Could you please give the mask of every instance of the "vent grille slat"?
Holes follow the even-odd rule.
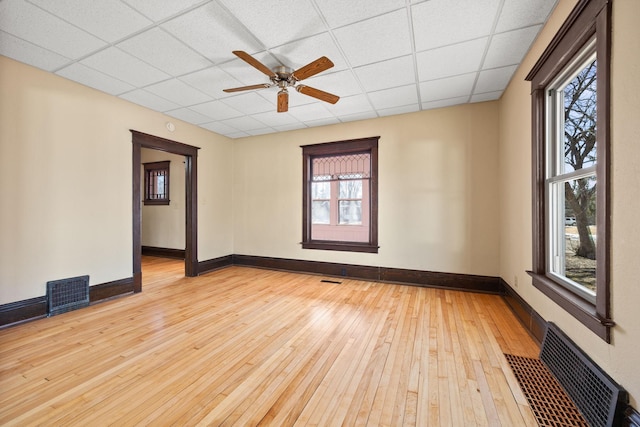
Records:
[[[89,304],[89,275],[81,276],[47,282],[47,294],[48,316],[52,316],[88,306]]]

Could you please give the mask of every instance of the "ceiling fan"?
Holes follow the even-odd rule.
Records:
[[[249,64],[269,77],[271,82],[227,89],[222,90],[227,93],[268,88],[276,86],[280,88],[277,99],[277,112],[288,112],[288,89],[292,88],[303,94],[310,96],[329,103],[334,104],[341,98],[332,94],[306,85],[298,84],[298,82],[328,69],[334,66],[333,62],[324,56],[294,71],[288,67],[280,66],[272,70],[244,51],[233,51],[234,54]]]

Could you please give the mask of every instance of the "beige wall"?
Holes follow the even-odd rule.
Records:
[[[234,249],[237,254],[266,256],[436,271],[488,275],[498,275],[498,196],[497,187],[498,107],[496,101],[375,119],[248,138],[234,142]],[[301,249],[302,207],[302,157],[300,145],[364,137],[379,136],[379,254],[358,254],[342,252]]]
[[[500,208],[502,225],[500,244],[500,275],[546,320],[555,322],[562,329],[605,370],[629,391],[636,408],[640,394],[640,354],[637,347],[640,342],[640,319],[638,308],[640,297],[638,258],[640,251],[640,222],[638,218],[640,200],[637,196],[640,183],[640,133],[637,114],[640,110],[640,54],[640,27],[636,24],[640,13],[640,2],[633,0],[615,0],[613,12],[612,101],[611,111],[612,183],[612,244],[611,281],[613,318],[617,325],[613,330],[613,343],[608,345],[532,286],[531,281],[525,271],[531,269],[531,183],[530,84],[524,78],[573,7],[575,1],[561,0],[554,14],[516,74],[500,102]]]
[[[141,239],[143,246],[177,249],[185,249],[185,218],[186,210],[185,187],[185,157],[183,156],[152,149],[141,148],[141,163],[164,161],[170,161],[169,169],[170,187],[170,205],[142,205],[142,216]],[[141,165],[141,181],[142,187],[141,196],[144,200],[144,169]]]
[[[47,73],[0,56],[0,193],[2,197],[0,209],[0,304],[41,296],[46,293],[46,281],[89,273],[92,285],[132,277],[132,253],[131,172],[132,146],[130,128],[200,147],[198,184],[203,195],[199,199],[199,230],[202,237],[199,242],[199,259],[208,259],[232,253],[231,193],[230,188],[232,145],[229,139]],[[175,133],[167,132],[165,124],[168,119],[176,123]]]

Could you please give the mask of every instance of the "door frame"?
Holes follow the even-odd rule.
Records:
[[[130,130],[132,134],[133,155],[132,166],[132,198],[133,266],[134,292],[141,292],[142,288],[141,255],[141,233],[142,211],[141,175],[140,171],[141,163],[141,148],[149,148],[185,156],[186,192],[186,205],[185,276],[194,277],[198,275],[197,237],[198,233],[197,208],[197,155],[200,148],[182,143],[151,135],[134,130]]]

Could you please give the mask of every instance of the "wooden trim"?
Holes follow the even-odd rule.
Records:
[[[388,282],[430,287],[489,293],[500,293],[501,289],[498,277],[435,272],[348,264],[265,257],[233,254],[233,264],[237,265],[321,275],[375,281]]]
[[[28,321],[39,319],[47,316],[47,296],[41,296],[33,298],[0,305],[0,328],[11,326]],[[106,283],[90,286],[89,291],[90,303],[94,303],[99,301],[134,292],[135,278],[131,277]]]
[[[200,275],[209,272],[233,265],[233,255],[229,255],[220,257],[204,261],[200,261],[198,265],[198,270]]]
[[[90,286],[89,291],[90,303],[95,303],[99,301],[134,292],[134,277],[127,278],[118,280],[96,285]]]
[[[532,336],[539,346],[541,345],[546,331],[547,323],[506,281],[500,278],[500,283],[503,293],[503,298],[511,310],[525,328]]]
[[[0,328],[10,326],[31,320],[46,317],[47,313],[47,305],[46,296],[38,297],[0,305]]]
[[[628,405],[624,413],[625,417],[625,423],[624,425],[631,427],[640,427],[640,413],[638,413],[633,407],[629,406]]]
[[[185,249],[180,249],[166,248],[147,246],[142,246],[141,251],[142,255],[159,257],[168,258],[181,259],[185,259]]]
[[[142,291],[141,282],[141,190],[140,170],[141,160],[141,148],[150,148],[185,156],[186,192],[186,207],[185,276],[190,277],[198,276],[197,236],[198,232],[197,199],[197,155],[200,148],[182,143],[131,130],[133,147],[132,213],[133,229],[133,262],[134,292]]]

